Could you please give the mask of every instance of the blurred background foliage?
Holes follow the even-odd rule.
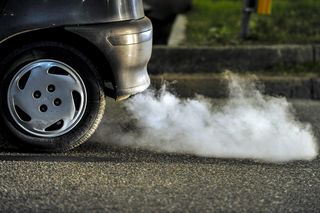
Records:
[[[270,16],[264,16],[253,13],[251,17],[249,37],[245,40],[241,40],[239,36],[240,32],[240,28],[243,6],[243,0],[193,0],[193,9],[187,13],[188,20],[187,31],[187,39],[185,45],[215,46],[220,45],[259,44],[286,44],[291,43],[295,44],[320,43],[320,0],[273,0],[272,13]]]

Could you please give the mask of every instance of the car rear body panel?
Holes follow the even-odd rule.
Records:
[[[147,71],[147,65],[151,56],[152,46],[152,25],[150,20],[144,16],[144,13],[142,0],[38,0],[0,0],[3,6],[0,16],[0,48],[2,43],[19,34],[31,31],[35,32],[50,28],[61,28],[80,36],[96,46],[103,54],[110,65],[112,70],[115,95],[115,99],[123,99],[146,89],[150,84],[150,80]],[[106,67],[105,72],[109,71]]]
[[[2,14],[0,16],[0,24],[1,28],[0,35],[0,41],[11,35],[13,35],[21,32],[35,29],[71,25],[83,25],[113,22],[132,20],[139,19],[144,17],[144,13],[142,4],[142,0],[60,0],[13,0],[7,0],[6,2],[2,0],[0,4],[3,4]]]
[[[110,64],[116,83],[116,97],[118,99],[141,92],[149,86],[150,80],[147,71],[147,65],[149,60],[150,60],[152,48],[152,26],[150,21],[147,17],[137,20],[127,21],[119,23],[108,23],[101,25],[93,25],[72,27],[68,27],[65,29],[83,37],[95,44],[103,52]]]

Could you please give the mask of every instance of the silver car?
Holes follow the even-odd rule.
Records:
[[[86,0],[49,0],[43,1],[25,0],[21,1],[13,0],[0,0],[0,102],[1,106],[0,137],[3,141],[13,142],[40,151],[52,152],[69,150],[86,141],[96,131],[104,112],[106,95],[118,100],[123,100],[134,94],[144,91],[151,83],[147,72],[147,64],[151,56],[152,46],[152,26],[150,20],[145,17],[142,0]]]

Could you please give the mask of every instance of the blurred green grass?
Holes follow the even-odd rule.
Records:
[[[243,0],[193,0],[193,9],[187,15],[188,19],[187,32],[187,39],[184,45],[193,46],[206,46],[229,45],[254,44],[305,44],[320,43],[320,0],[273,0],[272,12],[271,16],[263,16],[253,13],[251,17],[250,28],[250,33],[248,39],[242,40],[239,38],[243,4]]]

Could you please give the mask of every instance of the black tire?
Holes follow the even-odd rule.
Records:
[[[69,150],[74,148],[86,141],[94,132],[97,128],[103,116],[105,107],[105,98],[101,81],[96,68],[89,58],[85,56],[82,52],[73,47],[63,43],[46,41],[47,42],[35,42],[19,48],[15,50],[1,61],[0,68],[0,102],[1,110],[0,114],[1,118],[0,125],[0,138],[4,138],[7,142],[18,144],[33,151],[48,152],[57,152]],[[54,137],[43,137],[32,134],[19,126],[10,112],[8,104],[8,91],[10,84],[17,72],[30,63],[44,59],[50,59],[62,62],[71,67],[81,79],[85,85],[87,97],[86,101],[86,105],[81,118],[73,128],[65,134]]]

